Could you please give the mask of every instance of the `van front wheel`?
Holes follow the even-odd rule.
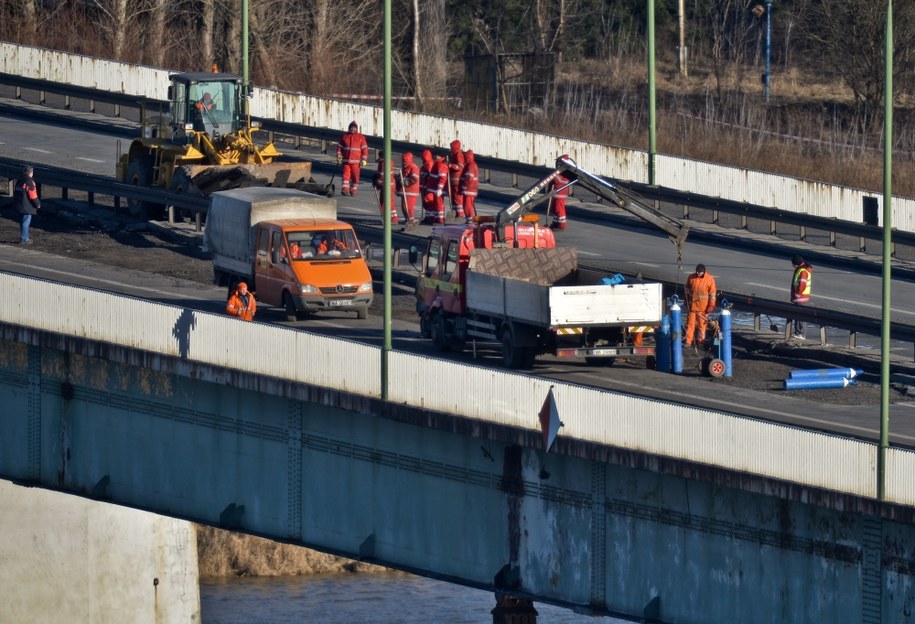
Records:
[[[283,296],[283,301],[286,321],[293,322],[298,320],[298,312],[294,302],[292,296],[289,292],[285,292]]]
[[[357,308],[357,319],[364,320],[368,318],[368,309],[367,307]]]

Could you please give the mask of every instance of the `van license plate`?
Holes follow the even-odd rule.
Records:
[[[338,306],[352,306],[352,300],[346,299],[345,300],[341,299],[332,299],[328,302],[331,307]]]

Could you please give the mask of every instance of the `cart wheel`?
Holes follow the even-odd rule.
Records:
[[[715,378],[719,378],[723,376],[726,370],[726,366],[723,360],[715,358],[709,362],[708,367],[708,373],[711,377]]]

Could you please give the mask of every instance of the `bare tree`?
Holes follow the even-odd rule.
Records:
[[[425,90],[420,69],[420,51],[421,31],[420,8],[419,0],[411,0],[412,9],[413,23],[411,42],[412,62],[414,89],[418,110],[423,111],[425,96]]]
[[[424,93],[424,100],[433,99],[441,99],[447,97],[447,58],[448,28],[445,9],[445,0],[419,0],[419,21],[418,36],[421,53],[413,60],[418,67],[416,71],[417,77],[416,82]]]
[[[829,69],[836,72],[854,93],[858,122],[862,130],[868,130],[881,119],[884,88],[886,3],[872,0],[846,0],[840,3],[812,2],[804,24],[808,37],[819,45],[822,59],[832,61]],[[910,68],[913,60],[913,43],[915,39],[915,0],[897,0],[894,10],[894,86],[896,92],[911,84]]]
[[[150,17],[151,17],[148,40],[157,44],[146,46],[150,53],[149,63],[157,67],[165,67],[166,50],[170,47],[167,44],[167,37],[166,26],[168,18],[167,12],[170,5],[168,0],[152,0],[151,5]]]

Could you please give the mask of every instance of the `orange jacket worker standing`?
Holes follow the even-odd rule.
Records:
[[[252,321],[256,311],[256,302],[254,296],[249,291],[246,283],[240,282],[229,298],[226,307],[226,311],[229,315],[234,316],[246,321]]]
[[[697,342],[704,342],[705,338],[707,318],[714,310],[716,303],[717,286],[713,276],[706,272],[706,267],[700,263],[696,268],[695,272],[688,277],[686,283],[686,299],[688,310],[688,317],[685,338],[685,344],[688,346],[693,344],[694,336],[698,333]]]
[[[361,172],[361,168],[367,165],[368,148],[365,136],[359,132],[357,121],[352,121],[349,125],[347,133],[342,136],[336,149],[337,161],[342,167],[342,194],[346,196],[357,196]]]
[[[454,212],[454,217],[464,217],[463,200],[460,190],[460,185],[461,179],[465,166],[465,155],[462,151],[460,141],[455,140],[450,143],[451,150],[447,158],[447,166],[449,171],[448,186],[449,193],[451,200],[451,207]]]

